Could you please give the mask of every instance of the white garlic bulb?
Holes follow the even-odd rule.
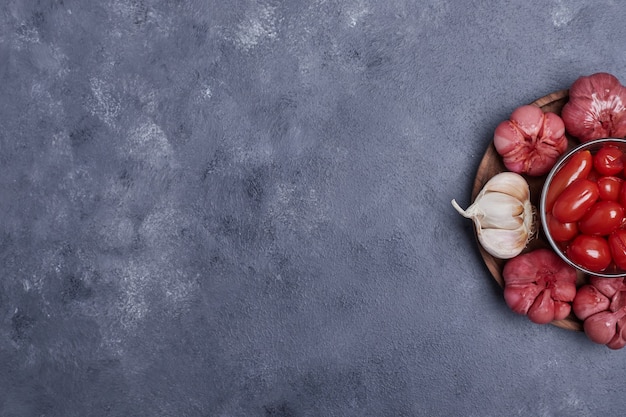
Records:
[[[467,210],[463,210],[453,198],[452,203],[453,207],[462,215],[473,220],[475,225],[479,242],[488,253],[497,258],[504,259],[510,259],[520,254],[534,235],[535,225],[535,210],[530,201],[530,191],[527,181],[519,174],[507,171],[495,175],[484,186],[475,199],[473,203]]]

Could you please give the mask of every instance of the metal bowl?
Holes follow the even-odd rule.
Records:
[[[556,174],[571,158],[576,153],[581,151],[588,150],[594,154],[605,145],[610,144],[618,147],[626,154],[626,139],[608,138],[604,138],[586,142],[581,144],[570,150],[562,156],[549,173],[543,185],[540,201],[539,214],[543,231],[552,249],[566,262],[578,270],[586,274],[608,278],[621,278],[626,277],[626,270],[620,269],[612,263],[608,268],[601,272],[589,270],[577,264],[568,258],[565,249],[567,244],[560,244],[553,239],[548,228],[545,207],[547,192],[551,185],[552,180]]]

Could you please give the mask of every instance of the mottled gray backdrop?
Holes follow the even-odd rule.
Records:
[[[535,324],[510,312],[477,252],[470,221],[459,217],[449,203],[453,197],[468,206],[474,174],[494,129],[515,107],[569,86],[579,76],[607,70],[626,83],[626,9],[617,1],[512,0],[507,2],[424,0],[233,0],[2,0],[0,10],[0,417],[170,416],[214,417],[389,416],[621,416],[626,405],[626,353],[590,343],[583,334]]]

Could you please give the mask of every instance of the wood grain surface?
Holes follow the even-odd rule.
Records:
[[[497,174],[506,170],[500,156],[496,151],[492,141],[488,147],[478,167],[473,187],[471,199],[472,202],[488,180]],[[536,100],[530,104],[540,107],[545,112],[553,112],[559,115],[568,98],[568,90],[560,90],[547,95]],[[504,287],[502,271],[506,261],[494,257],[488,253],[478,244],[481,255],[492,276],[500,286]],[[538,212],[542,188],[547,175],[538,177],[524,176],[529,183],[531,198],[531,202]],[[537,214],[535,225],[537,232],[535,236],[528,245],[523,252],[524,253],[543,247],[549,247],[549,244],[542,231],[540,219]],[[556,320],[551,323],[555,326],[569,330],[582,331],[582,322],[571,313],[565,320]],[[587,281],[588,277],[584,273],[579,273],[577,285],[581,285]],[[579,142],[568,136],[568,151]]]

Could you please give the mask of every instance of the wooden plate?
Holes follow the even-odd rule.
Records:
[[[486,151],[479,165],[473,187],[471,198],[472,203],[485,183],[495,175],[506,170],[500,156],[496,151],[492,141]],[[545,112],[552,112],[560,115],[563,107],[568,99],[568,90],[560,90],[538,99],[530,104],[539,107]],[[492,276],[500,286],[504,288],[504,281],[502,275],[502,270],[506,261],[496,258],[489,254],[478,244],[481,255]],[[538,209],[541,192],[547,175],[539,177],[524,176],[529,183],[532,205]],[[544,247],[550,248],[548,241],[543,233],[540,220],[536,220],[537,234],[529,244],[523,253]],[[552,325],[569,330],[582,331],[582,322],[571,313],[566,319],[553,321]],[[579,272],[577,286],[587,282],[588,278],[585,274]],[[568,136],[568,149],[573,147],[579,142]]]

